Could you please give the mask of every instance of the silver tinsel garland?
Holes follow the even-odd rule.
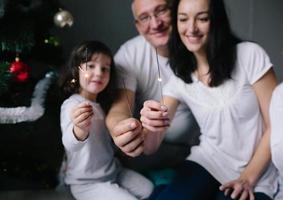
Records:
[[[29,107],[22,106],[11,108],[6,108],[0,107],[0,123],[5,124],[13,124],[21,122],[34,121],[38,119],[44,114],[45,108],[43,105],[44,104],[47,91],[52,81],[52,79],[55,74],[52,72],[48,72],[43,79],[42,79],[36,84],[31,101],[31,106]]]

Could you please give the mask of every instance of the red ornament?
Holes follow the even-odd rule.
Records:
[[[17,82],[21,82],[19,83],[25,82],[27,81],[29,77],[30,67],[24,63],[20,61],[18,57],[16,57],[15,61],[10,64],[9,70],[14,76],[14,80]]]

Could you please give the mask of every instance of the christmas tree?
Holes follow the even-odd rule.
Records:
[[[50,33],[50,31],[54,25],[53,18],[59,8],[58,1],[52,0],[45,1],[41,0],[1,0],[0,9],[0,61],[1,65],[0,90],[0,94],[8,90],[11,83],[15,82],[22,83],[26,83],[29,78],[38,78],[36,73],[30,70],[30,67],[26,63],[37,61],[49,67],[55,67],[61,64],[62,62],[60,43],[57,37]],[[37,68],[33,70],[37,72],[42,72],[42,70]],[[14,63],[14,71],[9,68],[13,68]],[[22,61],[15,60],[16,58]],[[10,73],[7,73],[7,68]]]
[[[59,38],[51,32],[57,26],[63,27],[66,23],[72,25],[72,18],[61,10],[57,0],[0,0],[0,132],[1,136],[0,143],[0,189],[49,188],[56,186],[56,176],[58,172],[62,158],[63,152],[61,141],[59,118],[61,101],[59,96],[60,92],[56,83],[56,74],[59,68],[63,63],[62,51]]]

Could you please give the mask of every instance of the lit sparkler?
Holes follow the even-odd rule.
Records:
[[[128,107],[131,117],[133,116],[130,104],[129,98],[127,93],[124,79],[122,79],[123,83],[123,87],[126,93],[127,103]]]
[[[158,56],[157,49],[156,47],[156,58],[158,70],[158,80],[157,78],[159,85],[160,92],[161,98],[161,102],[164,106],[163,90],[162,89],[162,81],[160,67]]]

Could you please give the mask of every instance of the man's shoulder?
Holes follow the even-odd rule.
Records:
[[[140,59],[144,59],[144,56],[150,54],[150,53],[152,50],[151,46],[150,45],[144,38],[144,37],[140,35],[130,39],[127,41],[122,45],[120,47],[116,53],[114,58],[116,63],[124,63],[126,59],[128,63],[129,62],[140,61]]]
[[[143,36],[139,35],[137,36],[136,36],[128,40],[124,43],[121,46],[121,48],[133,49],[135,48],[139,49],[140,47],[144,45],[148,45],[148,43]]]

